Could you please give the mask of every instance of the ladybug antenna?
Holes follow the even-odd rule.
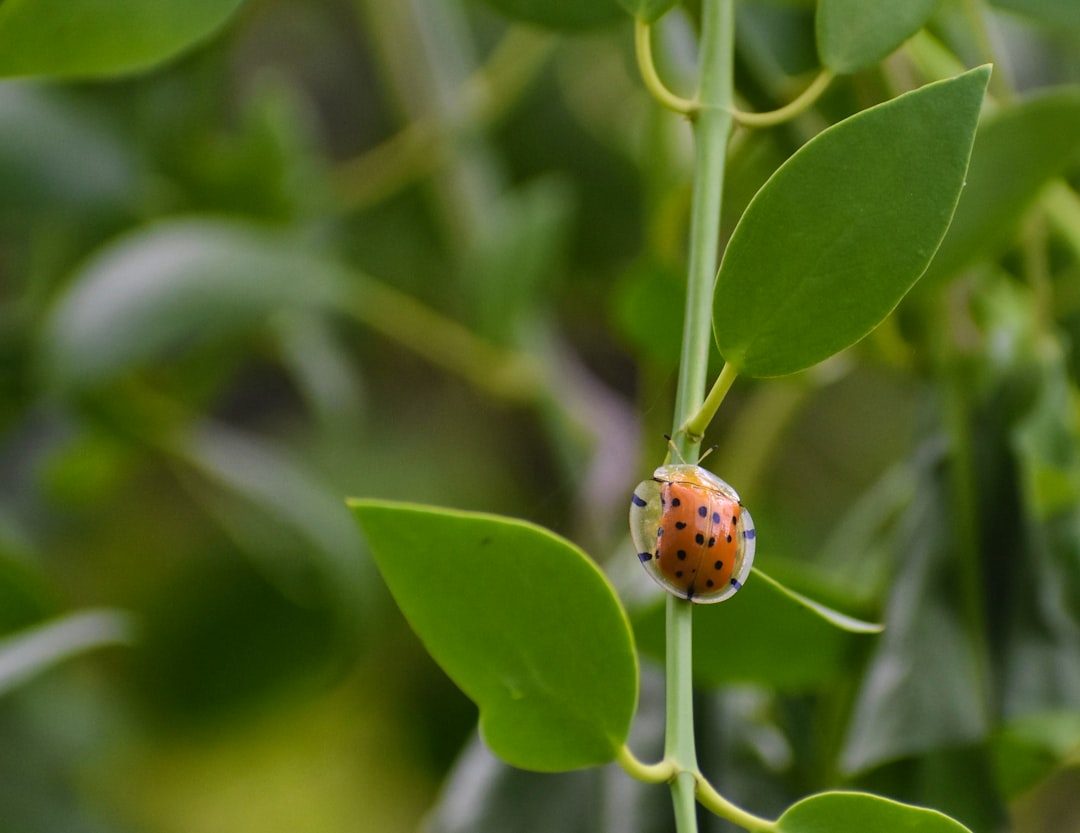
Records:
[[[680,462],[685,463],[685,460],[681,452],[677,446],[673,441],[671,436],[667,433],[663,434],[674,455]]]
[[[718,446],[716,443],[707,449],[699,458],[696,465],[700,465],[700,463],[712,453],[717,450]]]

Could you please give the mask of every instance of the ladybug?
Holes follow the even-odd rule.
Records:
[[[682,463],[661,466],[634,490],[630,510],[631,534],[641,562],[650,576],[670,593],[694,603],[715,603],[727,599],[741,588],[750,571],[754,557],[756,534],[750,513],[743,507],[735,490],[722,479],[698,465]]]

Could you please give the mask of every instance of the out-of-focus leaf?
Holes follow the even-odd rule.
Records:
[[[714,295],[713,328],[723,358],[745,376],[777,376],[795,372],[820,361],[863,338],[892,310],[925,269],[945,233],[960,194],[989,69],[984,67],[932,84],[850,117],[820,133],[783,164],[753,199],[732,235],[719,271]]]
[[[221,220],[172,221],[137,231],[106,247],[79,270],[67,292],[58,301],[44,328],[42,348],[47,376],[64,388],[91,386],[167,352],[252,327],[276,309],[328,305],[339,295],[339,274],[323,260],[310,255],[268,228]]]
[[[1005,579],[999,597],[1007,600],[1005,610],[995,611],[998,618],[1008,622],[1002,671],[1004,711],[1008,717],[1080,704],[1080,569],[1080,430],[1077,425],[1075,395],[1062,349],[1055,342],[1043,341],[1033,368],[1027,361],[1016,372],[1024,374],[1025,382],[1039,385],[1029,411],[1013,426],[1004,440],[1010,442],[1024,484],[1019,498],[1024,519],[1021,561],[1011,552],[1007,563],[1021,566]]]
[[[882,833],[971,833],[967,827],[935,810],[908,805],[870,794],[838,791],[818,794],[802,800],[788,809],[778,821],[776,827],[782,833]]]
[[[992,747],[1000,787],[1009,798],[1015,798],[1040,782],[1063,765],[1080,765],[1080,711],[1035,714],[1010,722],[994,737]]]
[[[369,613],[373,602],[370,588],[374,575],[355,526],[337,494],[284,449],[262,440],[216,425],[207,424],[192,432],[175,438],[171,450],[227,494],[231,501],[210,507],[242,546],[262,560],[265,570],[289,589],[293,578],[311,566],[299,562],[298,545],[313,557],[322,598],[333,600],[343,626],[349,627]],[[230,511],[233,505],[249,509],[250,513]],[[216,494],[212,492],[203,495],[212,505]]]
[[[367,537],[378,565],[404,615],[438,664],[480,708],[481,732],[493,751],[513,766],[544,771],[576,769],[611,762],[626,740],[637,701],[638,671],[629,623],[610,585],[593,563],[572,544],[533,524],[495,516],[370,500],[348,501]]]
[[[850,667],[859,647],[857,633],[876,633],[881,627],[839,613],[794,592],[755,569],[755,574],[735,596],[720,604],[695,607],[694,676],[700,684],[758,683],[786,690],[810,689],[829,684]],[[661,659],[665,652],[663,601],[634,614],[635,635],[642,651]]]
[[[1051,26],[1067,26],[1080,27],[1080,5],[1073,0],[989,0],[994,6],[1028,16],[1038,21]]]
[[[941,0],[908,0],[902,3],[881,3],[862,0],[819,0],[816,15],[816,34],[819,53],[824,65],[837,73],[851,73],[875,63],[890,54],[924,25]]]
[[[0,641],[0,695],[45,670],[79,654],[107,646],[131,644],[134,640],[133,627],[128,615],[116,610],[101,609],[83,611],[62,617],[7,636]]]
[[[133,152],[91,117],[83,107],[63,97],[58,91],[27,83],[0,84],[0,216],[18,219],[29,212],[60,205],[69,210],[96,210],[115,209],[130,204],[137,183]]]
[[[536,24],[557,30],[576,31],[592,28],[612,23],[625,17],[625,13],[620,4],[620,0],[486,0],[489,4],[508,17],[521,22]]]
[[[966,185],[950,227],[922,282],[927,288],[951,276],[974,261],[996,256],[1012,239],[1017,224],[1044,186],[1080,158],[1080,88],[1070,87],[1047,92],[996,111],[980,127],[973,147]]]
[[[929,442],[920,455],[915,498],[901,524],[896,544],[899,565],[885,615],[886,629],[878,642],[858,694],[840,763],[851,772],[939,747],[973,742],[985,737],[988,725],[977,656],[965,633],[953,590],[955,566],[951,503],[939,452]]]
[[[0,7],[0,76],[36,75],[78,77],[109,76],[145,70],[174,56],[209,37],[222,26],[242,4],[244,0],[6,0]]]

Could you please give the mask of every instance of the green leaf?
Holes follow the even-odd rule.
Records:
[[[340,625],[350,632],[375,605],[370,588],[375,575],[354,524],[335,491],[292,454],[272,442],[207,422],[171,439],[171,452],[201,475],[191,491],[224,526],[233,538],[278,585],[289,588],[293,597],[305,597],[298,554],[308,554],[319,580],[319,601],[332,601]]]
[[[5,83],[0,86],[0,192],[3,196],[1,211],[15,220],[38,216],[38,212],[60,212],[65,215],[100,214],[110,209],[114,211],[133,205],[138,180],[135,151],[96,120],[86,107],[60,90],[28,83]]]
[[[914,500],[900,524],[895,546],[898,569],[886,611],[887,630],[877,642],[856,698],[840,765],[848,772],[861,771],[891,761],[945,747],[972,743],[985,738],[989,721],[982,690],[979,656],[966,631],[954,590],[960,581],[955,555],[954,509],[940,449],[932,439],[917,452],[918,470]]]
[[[618,0],[625,10],[636,18],[647,23],[651,23],[657,20],[677,5],[680,0]]]
[[[103,609],[84,611],[59,618],[7,636],[0,643],[0,695],[47,669],[76,655],[105,646],[130,644],[133,640],[132,625],[127,614],[114,610]]]
[[[1073,711],[1061,711],[1027,716],[1008,723],[993,740],[992,749],[998,781],[1007,798],[1015,798],[1034,786],[1064,765],[1080,763],[1080,713]]]
[[[528,523],[495,516],[370,500],[349,500],[349,504],[369,540],[376,562],[404,615],[438,664],[480,708],[481,731],[492,750],[513,766],[544,771],[571,770],[610,762],[626,741],[637,700],[638,673],[632,637],[624,611],[603,574],[579,549],[548,531]]]
[[[892,800],[865,793],[836,791],[818,794],[799,801],[788,809],[776,823],[776,830],[786,833],[970,833],[967,827],[935,810],[903,804]]]
[[[786,587],[757,568],[752,568],[754,573],[761,579],[797,603],[839,629],[852,633],[879,633],[883,631],[885,626],[879,623],[873,623],[858,619],[830,608],[825,605]]]
[[[79,270],[45,324],[42,348],[46,373],[62,387],[89,387],[165,353],[193,347],[196,343],[255,326],[274,310],[327,304],[337,297],[339,276],[325,262],[310,256],[267,227],[218,220],[171,221],[134,232],[107,247]]]
[[[902,43],[920,30],[939,4],[941,0],[906,0],[900,3],[870,2],[866,0],[819,0],[815,20],[818,51],[824,65],[838,74],[851,73],[876,63],[899,47]]]
[[[695,607],[694,672],[696,682],[714,686],[733,683],[759,683],[785,690],[803,690],[830,684],[850,666],[860,647],[856,634],[877,633],[882,627],[840,613],[795,592],[755,568],[753,578],[734,596],[721,604]],[[645,609],[633,616],[637,641],[644,653],[660,658],[665,655],[664,606],[662,602]],[[730,634],[739,634],[738,639],[731,639]]]
[[[223,25],[242,4],[244,0],[5,0],[0,6],[0,76],[20,76],[33,75],[90,77],[115,75],[145,70],[174,56],[209,37]]]
[[[817,135],[780,167],[752,200],[732,236],[719,271],[714,298],[713,326],[720,353],[743,375],[776,376],[792,373],[817,363],[861,339],[887,316],[926,268],[947,229],[962,187],[989,68],[985,66],[945,81],[932,84],[850,117]]]
[[[624,18],[625,14],[620,4],[623,0],[486,0],[489,4],[508,17],[521,22],[537,24],[555,30],[576,31],[597,27]],[[647,3],[651,0],[641,0]]]
[[[1000,8],[1019,13],[1051,26],[1067,26],[1080,27],[1080,4],[1073,0],[990,0],[991,4]]]
[[[996,256],[1009,243],[1020,220],[1046,184],[1066,170],[1080,155],[1080,87],[1070,87],[1049,92],[995,112],[981,125],[973,148],[966,186],[951,226],[924,279],[928,286],[951,276],[977,259]]]

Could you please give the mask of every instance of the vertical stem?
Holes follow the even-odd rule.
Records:
[[[673,428],[683,459],[696,459],[698,444],[677,431],[701,406],[705,392],[711,336],[712,292],[717,268],[721,203],[733,97],[734,0],[702,0],[699,108],[694,124],[695,142],[695,176],[689,246],[689,267],[681,361]],[[684,770],[671,785],[677,833],[696,833],[695,774],[697,770],[692,701],[692,605],[671,595],[667,600],[666,703],[666,757]]]

